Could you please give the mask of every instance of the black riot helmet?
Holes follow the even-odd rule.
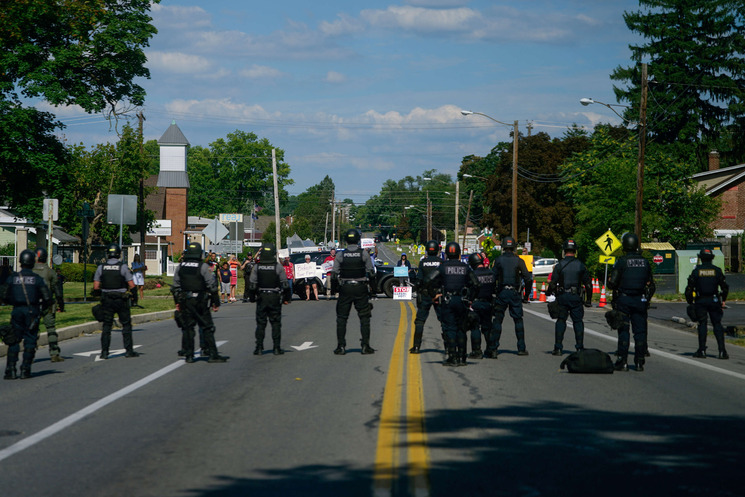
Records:
[[[461,251],[459,244],[456,242],[449,242],[446,246],[445,252],[448,259],[459,259]]]
[[[713,260],[714,256],[712,249],[702,248],[699,253],[699,257],[702,261],[707,262]]]
[[[260,250],[261,255],[260,258],[263,262],[273,262],[276,258],[276,246],[272,243],[265,243]]]
[[[22,251],[19,257],[19,262],[22,268],[32,268],[35,264],[36,257],[33,251],[27,249]]]
[[[107,258],[119,259],[121,256],[121,249],[119,245],[115,243],[111,243],[107,248]]]
[[[502,243],[502,249],[505,250],[515,250],[516,246],[516,242],[514,238],[510,236],[508,236],[503,238]]]
[[[346,232],[345,236],[345,240],[347,244],[353,244],[358,245],[360,242],[361,237],[359,231],[355,229],[350,229]]]
[[[439,243],[435,240],[431,240],[427,242],[426,247],[426,254],[429,256],[436,256],[439,252],[440,247]]]
[[[566,251],[577,252],[577,245],[574,239],[568,239],[564,242],[563,246],[563,250]]]
[[[37,247],[35,252],[36,258],[37,261],[41,263],[47,263],[48,253],[46,249],[42,247]]]
[[[202,257],[202,248],[200,243],[196,242],[189,242],[183,254],[184,260],[200,260]]]
[[[624,252],[636,252],[639,248],[639,239],[635,233],[626,232],[622,237],[622,247]]]
[[[476,269],[481,266],[481,265],[483,261],[481,254],[477,253],[473,253],[469,255],[468,259],[468,263],[472,269]]]

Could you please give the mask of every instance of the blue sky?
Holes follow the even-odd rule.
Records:
[[[508,123],[518,120],[522,134],[528,126],[559,137],[573,123],[590,127],[599,122],[619,122],[605,106],[580,106],[582,96],[614,104],[610,74],[616,66],[630,64],[629,44],[640,41],[623,23],[623,12],[639,9],[637,0],[496,1],[492,0],[409,0],[370,2],[351,0],[248,2],[241,0],[165,0],[153,6],[152,15],[159,31],[146,51],[152,79],[139,82],[147,90],[145,139],[158,139],[174,119],[192,144],[205,146],[237,129],[252,132],[284,150],[295,184],[287,187],[290,194],[299,194],[329,175],[337,186],[337,196],[361,203],[379,192],[384,180],[420,175],[429,168],[454,176],[464,155],[486,155],[498,141],[509,141],[510,129],[479,116],[462,117],[460,109],[476,110]],[[52,109],[68,127],[63,131],[67,141],[89,145],[117,139],[101,116],[90,116],[73,107]]]

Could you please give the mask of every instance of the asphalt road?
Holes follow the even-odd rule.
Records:
[[[697,337],[660,319],[650,319],[650,357],[645,370],[605,375],[573,375],[559,369],[560,358],[551,356],[554,329],[543,304],[526,305],[528,357],[517,357],[512,323],[507,317],[499,360],[470,360],[468,367],[443,368],[441,334],[433,315],[427,323],[422,355],[408,355],[412,331],[413,305],[384,298],[374,302],[372,344],[378,352],[364,357],[359,352],[357,317],[350,318],[347,356],[335,356],[335,301],[293,301],[283,312],[283,357],[269,353],[253,357],[254,304],[225,304],[215,316],[221,352],[232,357],[226,364],[186,364],[175,355],[181,340],[172,320],[137,325],[134,338],[142,357],[96,361],[99,335],[63,342],[64,363],[49,363],[47,350],[41,349],[30,380],[0,382],[0,492],[3,497],[50,496],[402,496],[687,495],[726,496],[745,495],[741,475],[745,412],[745,350],[730,345],[730,361],[692,359]],[[586,346],[613,352],[616,336],[606,326],[602,308],[588,310]],[[572,332],[568,329],[565,348],[572,348]],[[122,337],[115,332],[112,346],[120,346]]]

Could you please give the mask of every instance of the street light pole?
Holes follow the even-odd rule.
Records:
[[[518,154],[518,122],[516,119],[513,124],[513,156],[512,179],[512,207],[511,230],[511,236],[517,241],[517,176]],[[461,110],[461,114],[465,116],[476,114],[487,118],[495,122],[506,126],[510,126],[510,123],[503,122],[483,113],[464,110]]]

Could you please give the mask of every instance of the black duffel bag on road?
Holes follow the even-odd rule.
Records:
[[[614,371],[614,365],[610,355],[597,349],[582,349],[571,354],[563,360],[560,366],[561,369],[567,369],[569,373],[602,374],[612,374]]]
[[[18,336],[10,323],[0,325],[0,340],[5,344],[9,346],[15,345],[21,341],[21,338]]]

